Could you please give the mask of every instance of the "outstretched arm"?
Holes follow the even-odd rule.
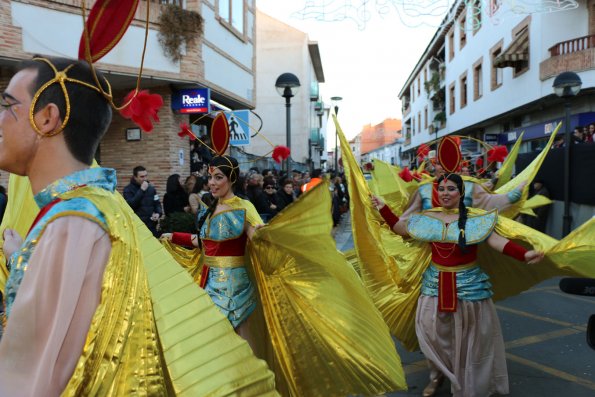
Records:
[[[169,241],[174,244],[182,246],[191,248],[198,247],[198,235],[189,233],[173,232],[175,233],[163,233],[160,237],[161,240],[165,240]]]
[[[408,236],[405,220],[400,220],[384,202],[377,196],[371,195],[371,199],[372,203],[379,211],[381,216],[387,223],[393,232],[404,237]]]
[[[527,250],[523,247],[509,240],[495,232],[493,232],[488,239],[487,242],[490,246],[497,251],[521,261],[531,264],[537,263],[543,259],[544,253],[534,250]]]

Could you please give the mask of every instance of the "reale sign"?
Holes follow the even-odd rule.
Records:
[[[198,113],[208,113],[210,108],[210,89],[206,88],[200,88],[198,89],[186,89],[177,91],[172,94],[172,101],[171,108],[177,113],[185,114]]]

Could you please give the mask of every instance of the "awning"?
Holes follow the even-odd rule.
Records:
[[[504,52],[497,57],[494,62],[494,66],[498,68],[511,67],[516,67],[521,63],[529,61],[529,32],[527,27],[521,31]]]

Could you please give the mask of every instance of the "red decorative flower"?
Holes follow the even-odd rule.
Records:
[[[188,124],[186,123],[181,123],[180,125],[180,129],[182,129],[178,132],[178,136],[181,136],[179,137],[183,138],[186,136],[188,136],[190,140],[191,141],[195,141],[196,139],[195,135],[192,132]]]
[[[120,112],[123,117],[131,120],[147,133],[153,130],[153,122],[160,122],[157,113],[163,105],[163,100],[161,96],[157,94],[150,94],[148,90],[142,90],[135,95],[135,91],[133,90],[124,98],[124,103],[128,103],[132,97],[133,98],[129,105],[123,108]]]
[[[429,154],[430,150],[429,146],[425,144],[421,144],[418,149],[417,152],[417,157],[421,159],[422,160]]]
[[[288,147],[279,145],[275,147],[273,151],[272,156],[272,157],[275,161],[276,162],[280,164],[282,160],[283,160],[287,159],[290,155],[290,150]]]
[[[399,173],[399,177],[406,182],[411,182],[413,179],[413,177],[408,167],[406,167]]]
[[[369,171],[370,171],[374,170],[374,166],[372,162],[368,162],[364,164],[364,170]]]
[[[416,171],[412,175],[413,179],[414,179],[419,182],[420,180],[421,182],[422,176],[422,175]]]
[[[487,152],[488,156],[488,161],[491,162],[503,162],[508,154],[508,152],[506,146],[501,145],[495,147],[491,149]]]
[[[478,167],[482,167],[484,163],[483,157],[478,157],[476,161],[476,166]]]

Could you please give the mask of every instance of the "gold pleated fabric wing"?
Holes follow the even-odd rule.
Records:
[[[369,298],[356,273],[336,249],[332,236],[331,199],[327,182],[323,182],[305,194],[296,202],[274,217],[270,223],[256,232],[249,247],[250,255],[268,331],[280,370],[292,396],[311,397],[322,396],[373,395],[406,388],[403,371],[387,326]]]
[[[518,138],[510,152],[507,156],[501,167],[498,171],[498,180],[494,188],[495,190],[501,187],[510,181],[519,152],[522,141],[524,134],[524,130]]]
[[[416,306],[421,287],[418,281],[429,263],[429,248],[425,245],[414,242],[407,242],[392,232],[371,204],[369,191],[362,173],[352,153],[349,145],[336,118],[334,120],[340,142],[346,181],[349,191],[353,238],[362,280],[375,305],[381,313],[392,334],[396,336],[410,351],[418,347],[414,323]]]
[[[195,282],[186,269],[178,264],[133,212],[121,196],[91,187],[85,187],[70,192],[67,197],[85,196],[90,198],[108,220],[113,247],[104,275],[101,301],[93,318],[82,355],[63,396],[89,395],[98,396],[148,395],[193,396],[279,396],[275,389],[274,376],[264,361],[257,359],[246,342],[236,334],[227,320],[215,306],[210,298]],[[20,220],[27,224],[23,231],[17,228],[24,236],[39,210],[33,199],[28,179],[12,176],[18,183],[10,184],[9,200],[13,205],[5,218],[7,227],[14,228],[20,224],[11,223]],[[195,251],[179,252],[188,263],[194,258]],[[137,250],[123,242],[138,241]]]
[[[508,193],[524,182],[526,182],[521,198],[521,199],[499,214],[501,216],[513,219],[516,218],[523,208],[528,197],[529,188],[533,180],[537,174],[555,139],[557,133],[561,127],[561,123],[559,123],[551,135],[545,147],[537,157],[520,173],[514,178],[494,191],[498,194]]]
[[[373,179],[376,187],[374,194],[383,198],[396,213],[404,213],[410,198],[418,188],[419,184],[415,179],[407,183],[399,176],[400,168],[389,164],[376,158],[374,161],[374,168],[372,172]]]
[[[39,210],[39,208],[34,200],[30,184],[27,177],[10,174],[8,188],[8,201],[4,216],[0,228],[0,291],[4,294],[5,285],[8,278],[8,271],[6,265],[6,259],[2,250],[4,239],[3,241],[4,230],[8,228],[16,230],[20,236],[25,236],[29,229]]]

